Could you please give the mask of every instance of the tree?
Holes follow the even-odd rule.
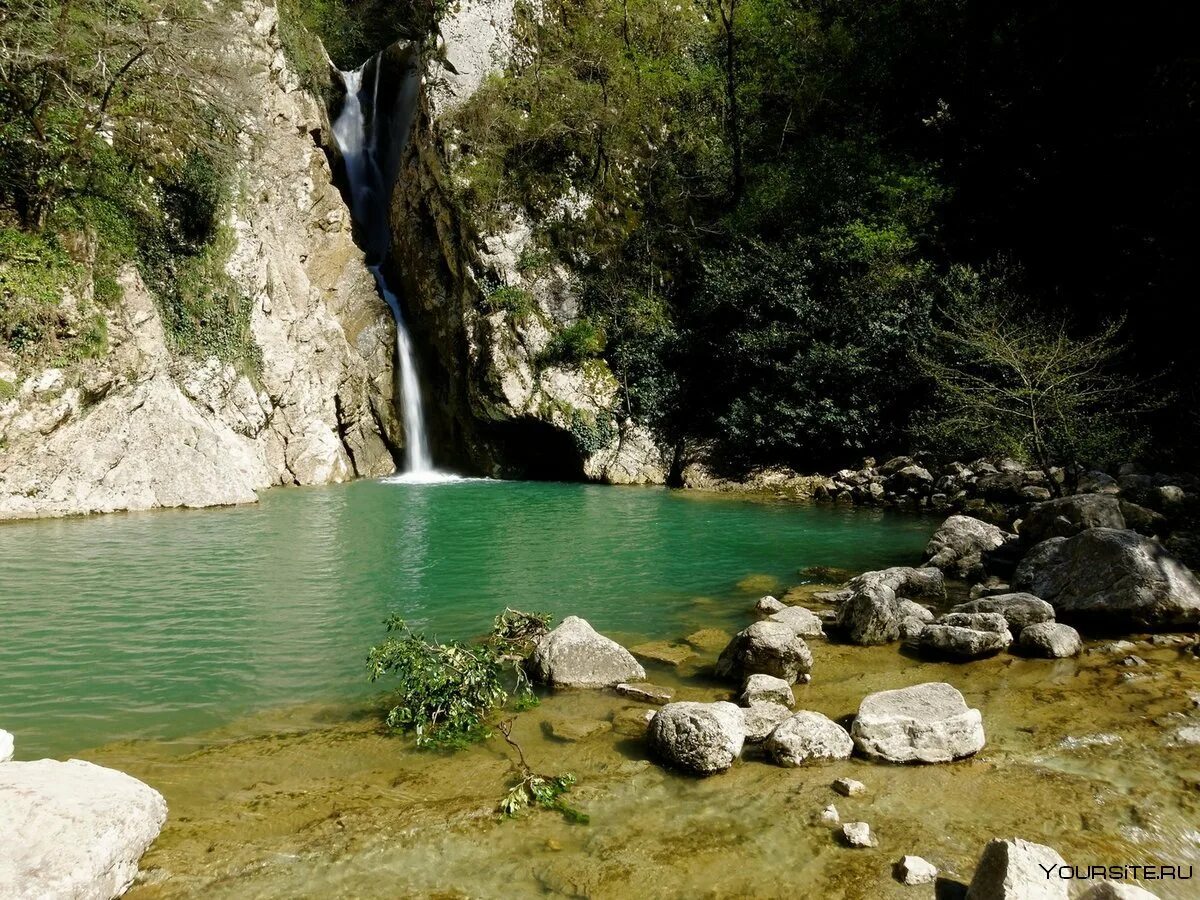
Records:
[[[1082,466],[1115,462],[1133,450],[1132,416],[1148,407],[1141,396],[1143,386],[1124,374],[1119,367],[1126,348],[1119,339],[1124,319],[1111,320],[1092,333],[1075,335],[1067,315],[1038,311],[1028,299],[1011,292],[1007,275],[956,268],[949,278],[954,297],[944,314],[944,323],[936,327],[931,348],[920,355],[921,366],[932,381],[941,404],[938,422],[930,430],[945,447],[1019,455],[1034,462],[1046,475],[1053,490],[1060,491],[1051,469],[1062,465],[1071,488]]]

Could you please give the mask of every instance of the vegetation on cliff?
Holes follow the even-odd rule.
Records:
[[[234,195],[232,167],[239,109],[247,103],[237,61],[209,48],[228,47],[234,36],[229,7],[190,0],[74,0],[27,0],[0,11],[0,267],[0,343],[24,364],[58,364],[105,353],[104,311],[120,299],[114,275],[123,263],[136,262],[160,303],[168,334],[181,352],[252,362],[255,353],[247,329],[249,309],[222,268],[230,246],[222,227]]]
[[[928,420],[961,412],[942,374],[972,368],[943,338],[956,329],[964,282],[998,284],[970,298],[981,317],[1003,317],[1005,296],[1045,309],[1073,354],[1099,348],[1102,360],[1135,376],[1155,372],[1174,356],[1187,369],[1186,340],[1161,333],[1170,304],[1186,291],[1194,264],[1174,229],[1195,209],[1195,179],[1183,163],[1188,134],[1196,131],[1195,78],[1164,18],[1099,11],[1080,24],[1065,3],[994,7],[965,0],[825,3],[790,0],[627,0],[547,3],[518,2],[513,59],[444,124],[458,201],[484,227],[500,227],[518,210],[534,221],[541,251],[582,273],[589,339],[583,352],[605,357],[625,390],[629,409],[672,443],[711,438],[730,464],[840,465],[860,451],[900,450],[929,436]],[[1068,449],[1053,456],[1102,464],[1127,451],[1128,413],[1148,405],[1131,395],[1133,376],[1105,396],[1103,418],[1091,406],[1074,411]],[[957,433],[960,453],[1037,451],[1022,437],[979,429]],[[1131,191],[1129,181],[1163,183],[1153,153],[1177,181],[1153,197]],[[1030,356],[1044,350],[1039,323],[1020,332]],[[1122,356],[1114,327],[1127,314],[1132,353]],[[1072,91],[1094,76],[1109,90],[1107,105],[1091,91]],[[1098,176],[1089,185],[1072,167]],[[1063,109],[1071,128],[1053,119]]]

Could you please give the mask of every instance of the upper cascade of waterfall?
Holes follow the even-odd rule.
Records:
[[[381,294],[394,314],[397,332],[397,358],[403,423],[406,440],[405,481],[435,481],[441,474],[434,469],[425,422],[421,384],[411,339],[405,323],[397,294],[388,283],[385,264],[391,240],[388,211],[391,194],[390,159],[402,149],[408,137],[419,86],[419,74],[413,66],[407,70],[389,112],[382,111],[380,85],[385,59],[381,52],[356,69],[341,73],[346,92],[342,107],[333,125],[333,135],[344,161],[351,214],[358,229],[369,266]]]

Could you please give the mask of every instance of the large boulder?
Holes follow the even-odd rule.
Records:
[[[998,527],[973,517],[962,515],[953,515],[946,519],[931,538],[925,549],[927,565],[933,566],[954,577],[962,579],[975,579],[983,575],[982,554],[999,547],[1011,537]]]
[[[1133,626],[1151,629],[1194,628],[1200,623],[1200,581],[1157,542],[1132,531],[1095,527],[1070,538],[1053,538],[1034,547],[1020,563],[1014,577],[1013,587],[1034,593],[1051,604],[1059,617],[1107,625]]]
[[[1029,626],[1022,631],[1018,643],[1019,649],[1027,655],[1048,658],[1065,658],[1078,655],[1082,649],[1082,640],[1078,632],[1070,626],[1054,622],[1044,622]]]
[[[662,760],[673,767],[695,774],[707,775],[727,770],[740,755],[745,741],[743,711],[733,704],[724,701],[711,703],[687,702],[670,703],[662,707],[654,716],[649,725],[648,738],[653,752]]]
[[[839,725],[820,713],[812,711],[800,711],[782,721],[766,740],[765,749],[774,761],[783,766],[797,767],[813,760],[850,758],[854,745],[848,733]]]
[[[974,754],[984,747],[985,739],[980,711],[967,707],[962,694],[950,685],[943,683],[926,683],[907,688],[877,692],[864,698],[849,733],[858,749],[868,757],[894,763],[926,763],[945,762]]]
[[[567,616],[560,625],[536,641],[530,660],[531,673],[535,679],[556,686],[585,687],[612,687],[621,683],[645,681],[646,673],[629,651],[610,639],[599,634],[584,620],[575,616]]]
[[[768,674],[794,684],[800,676],[808,674],[812,667],[812,655],[807,645],[788,624],[772,621],[759,621],[738,633],[721,653],[716,666],[717,676],[741,680],[752,674]]]
[[[1121,509],[1121,501],[1115,496],[1097,493],[1071,495],[1032,505],[1020,524],[1020,535],[1030,545],[1055,537],[1069,537],[1085,529],[1102,527],[1123,529],[1127,525]]]
[[[838,624],[850,641],[857,644],[869,645],[889,643],[900,638],[900,624],[906,616],[899,603],[903,599],[943,600],[945,596],[945,580],[941,570],[934,568],[893,567],[888,569],[864,573],[851,580],[839,594]]]
[[[1054,609],[1049,603],[1030,593],[1018,592],[1012,592],[983,597],[956,605],[951,609],[951,613],[998,613],[1003,617],[1014,636],[1018,636],[1024,628],[1034,624],[1053,621],[1055,617]]]
[[[7,762],[0,767],[0,896],[14,900],[67,897],[77,900],[109,900],[126,892],[136,876],[140,857],[157,837],[167,817],[167,805],[159,792],[124,773],[78,760],[63,762],[45,759],[33,762]]]
[[[922,649],[941,655],[964,660],[975,659],[994,654],[1007,648],[1013,640],[1004,617],[997,613],[953,613],[942,617],[936,623],[924,626],[917,635],[917,641]]]
[[[1052,848],[1015,838],[1011,840],[993,839],[984,849],[967,892],[967,900],[1068,900],[1067,881],[1058,876],[1057,867],[1066,865],[1065,860]]]

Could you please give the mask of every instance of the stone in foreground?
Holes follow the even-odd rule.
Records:
[[[567,616],[560,625],[537,640],[530,661],[534,679],[556,686],[579,687],[613,687],[619,683],[643,681],[646,677],[645,671],[628,650],[592,629],[589,623],[577,616]]]
[[[773,702],[758,702],[742,709],[746,743],[761,743],[769,737],[779,724],[792,716],[792,711],[789,707]]]
[[[785,767],[798,767],[816,760],[849,758],[853,751],[853,742],[847,732],[839,725],[820,713],[812,711],[800,711],[780,723],[766,740],[765,749],[775,762]]]
[[[810,673],[812,666],[812,655],[806,643],[786,624],[770,621],[757,622],[735,635],[717,661],[716,676],[739,679],[754,674],[768,674],[794,684],[800,676]]]
[[[648,735],[651,749],[661,760],[674,767],[690,773],[705,775],[721,772],[730,768],[741,752],[745,741],[745,734],[742,711],[734,704],[722,701],[712,703],[682,702],[667,704],[658,711],[650,723]]]
[[[125,892],[136,877],[139,858],[157,837],[168,815],[164,798],[154,789],[122,772],[78,760],[63,762],[45,759],[33,762],[8,762],[0,767],[0,896],[13,900],[70,896],[74,900],[108,900]]]
[[[1082,640],[1078,632],[1074,628],[1060,623],[1045,622],[1026,627],[1022,632],[1018,644],[1019,649],[1027,655],[1048,658],[1064,658],[1076,656],[1082,651]]]
[[[926,683],[907,688],[874,693],[863,699],[850,732],[856,746],[866,757],[896,763],[930,763],[947,762],[977,753],[986,743],[979,710],[968,708],[961,693],[947,683]]]
[[[1200,622],[1200,581],[1156,541],[1132,531],[1107,528],[1090,528],[1071,538],[1053,538],[1037,545],[1021,560],[1014,577],[1014,586],[1033,593],[1051,603],[1060,618],[1070,618],[1116,626],[1134,626],[1149,629],[1195,628]]]
[[[1035,624],[1054,621],[1055,617],[1054,608],[1048,603],[1030,593],[1018,592],[1011,592],[983,597],[956,605],[951,609],[951,613],[997,613],[1003,616],[1014,637],[1018,637],[1024,628]]]
[[[868,823],[862,822],[852,822],[841,825],[841,838],[846,845],[852,848],[869,848],[877,846],[878,842],[871,830]]]
[[[922,649],[943,656],[966,660],[982,658],[1005,649],[1013,642],[1004,617],[997,613],[953,613],[940,618],[937,623],[925,626],[917,635],[916,640]]]
[[[985,847],[967,892],[967,900],[1068,900],[1067,882],[1059,877],[1054,870],[1049,878],[1044,867],[1058,867],[1066,864],[1064,859],[1050,847],[1015,838],[1011,840],[994,839]]]
[[[895,877],[902,883],[908,885],[916,885],[933,883],[936,879],[938,872],[937,867],[920,856],[906,855],[895,864],[894,871]]]
[[[747,706],[762,702],[781,704],[790,708],[795,704],[794,694],[790,683],[780,678],[764,674],[754,674],[747,677],[740,699],[741,703]]]
[[[867,790],[866,785],[859,781],[853,779],[842,777],[835,780],[832,784],[833,790],[842,795],[848,797],[856,796],[864,794]]]

